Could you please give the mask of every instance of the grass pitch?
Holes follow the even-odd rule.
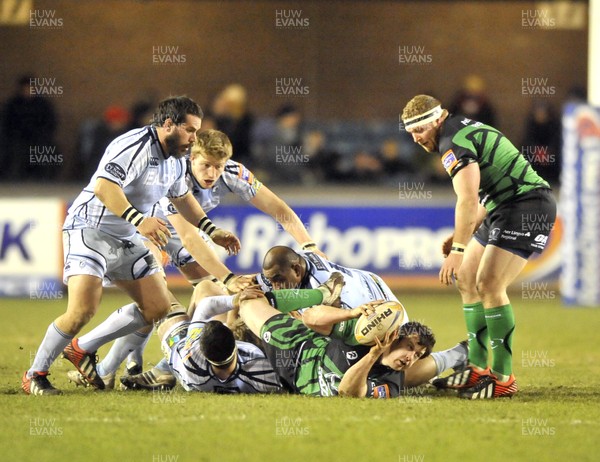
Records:
[[[21,376],[28,367],[49,323],[65,310],[66,300],[2,300],[0,310],[3,321],[3,335],[0,341],[0,461],[119,461],[123,462],[246,461],[387,461],[391,462],[442,461],[596,461],[600,443],[600,354],[597,343],[600,309],[565,309],[552,291],[534,299],[519,293],[511,295],[518,323],[514,345],[515,371],[521,390],[512,400],[470,402],[457,399],[452,392],[439,393],[422,386],[397,400],[318,399],[299,396],[222,396],[184,392],[179,388],[172,393],[124,392],[100,392],[74,387],[65,379],[70,363],[60,359],[51,367],[51,382],[65,392],[61,397],[27,397],[19,390]],[[458,294],[450,291],[438,294],[398,294],[412,318],[432,326],[437,338],[437,348],[448,348],[465,336]],[[119,293],[106,292],[100,312],[84,332],[101,322],[110,312],[128,301]],[[145,354],[146,368],[161,357],[157,340],[152,339]],[[103,357],[107,347],[98,352]]]

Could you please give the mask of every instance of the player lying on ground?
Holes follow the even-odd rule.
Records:
[[[356,317],[364,315],[364,306],[353,310],[347,310],[321,305],[315,306],[309,310],[335,310],[346,322],[337,324],[339,331],[329,337],[318,333],[304,325],[301,321],[279,311],[271,306],[266,298],[244,299],[240,304],[240,316],[252,332],[261,338],[265,352],[285,388],[294,393],[318,396],[347,396],[385,398],[398,396],[403,387],[417,385],[434,376],[435,372],[426,375],[419,369],[432,365],[418,360],[429,355],[436,340],[428,328],[416,322],[410,322],[388,333],[382,342],[378,341],[373,347],[347,344],[354,342],[354,326],[348,319],[349,312]],[[416,370],[416,381],[405,375],[412,368]]]
[[[228,137],[222,132],[215,130],[207,130],[197,134],[197,140],[192,147],[187,166],[186,181],[194,197],[206,212],[215,209],[226,195],[231,192],[272,217],[296,240],[301,247],[322,255],[298,216],[285,202],[264,185],[243,165],[232,160],[232,146]],[[198,249],[205,248],[201,236],[208,240],[215,227],[207,218],[200,231],[188,223],[166,199],[162,199],[153,209],[153,215],[166,221],[171,235],[164,249],[170,260],[192,285],[207,277],[213,277],[197,262],[205,260],[198,258]],[[129,353],[127,371],[134,371],[142,366],[142,352],[152,330],[148,328],[118,339],[102,362],[97,365],[97,371],[107,386],[113,387],[115,378],[115,372]],[[158,367],[148,372],[148,379],[156,378],[158,386],[175,385],[175,381],[161,361]],[[77,384],[87,384],[83,376],[72,370],[68,377]],[[235,292],[242,287],[227,279],[227,287]],[[154,244],[146,242],[154,254],[159,255],[160,251]],[[94,334],[90,333],[87,338],[94,338]],[[178,303],[173,296],[172,303]]]
[[[340,304],[344,308],[356,307],[377,300],[383,300],[398,301],[392,291],[379,276],[370,272],[341,266],[329,261],[324,256],[311,251],[297,251],[285,246],[275,246],[268,251],[263,260],[263,273],[256,276],[261,288],[266,292],[276,289],[287,288],[298,288],[302,289],[315,288],[326,282],[336,271],[342,273],[345,284],[342,291]],[[175,379],[170,373],[168,366],[165,361],[161,361],[156,367],[143,373],[143,381],[148,384],[154,382],[159,389],[175,385]],[[303,298],[299,299],[291,294],[287,301],[287,307],[280,306],[281,310],[288,312],[296,310],[302,314],[302,308],[321,303],[320,298],[316,301],[307,300]],[[210,286],[204,285],[195,289],[192,299],[191,308],[200,300],[208,296],[219,295],[211,289],[203,290]],[[106,373],[105,362],[111,358],[109,357],[98,365],[100,375]],[[119,364],[112,367],[108,372],[114,373]],[[320,293],[316,292],[315,297],[320,297]],[[296,299],[300,305],[293,304]]]
[[[186,313],[178,312],[172,313],[158,326],[158,333],[169,367],[185,390],[224,393],[279,393],[284,391],[275,372],[262,350],[251,343],[235,340],[233,332],[224,324],[217,320],[211,320],[214,302],[218,302],[220,297],[210,297],[202,301],[191,319]],[[121,379],[124,386],[129,389],[158,389],[152,384],[131,380],[131,376],[126,375]],[[250,290],[245,296],[255,297]]]
[[[166,245],[169,232],[163,220],[146,216],[154,204],[163,197],[167,197],[186,220],[202,226],[207,216],[189,191],[185,181],[185,156],[196,139],[196,133],[201,125],[202,112],[199,106],[187,97],[174,97],[161,102],[153,117],[152,125],[130,131],[117,138],[108,146],[90,183],[75,200],[69,211],[63,227],[65,261],[64,278],[69,294],[67,311],[50,325],[29,370],[23,374],[22,389],[28,394],[59,394],[47,378],[49,368],[59,354],[66,349],[67,356],[79,369],[90,372],[90,380],[100,389],[105,385],[95,372],[95,345],[71,341],[96,312],[102,295],[103,281],[113,283],[127,293],[135,303],[112,314],[109,328],[104,331],[101,344],[149,325],[167,315],[170,305],[169,296],[157,263],[142,241],[142,235],[158,246]],[[214,230],[212,240],[234,253],[239,249],[239,241],[234,235],[222,230]],[[215,258],[215,275],[224,278],[229,274],[228,269]]]
[[[271,351],[271,361],[275,368],[294,368],[299,358],[296,341],[300,342],[314,337],[316,339],[326,336],[337,338],[316,341],[320,346],[332,344],[327,347],[328,354],[341,362],[345,353],[349,359],[359,359],[360,355],[367,352],[370,348],[359,345],[354,336],[354,326],[358,317],[383,301],[370,302],[355,309],[341,309],[330,305],[339,305],[339,299],[344,282],[341,273],[334,273],[330,279],[316,289],[285,290],[275,290],[266,294],[270,305],[277,307],[276,314],[281,314],[280,309],[285,311],[298,310],[303,311],[302,318],[294,327],[298,330],[297,337],[290,328],[290,339],[295,339],[288,345],[283,337],[278,341],[281,351]],[[406,386],[419,385],[448,369],[463,366],[466,360],[466,345],[460,344],[455,347],[441,352],[434,352],[426,359],[417,363],[407,376]],[[211,315],[217,315],[236,309],[236,297],[216,296],[209,296],[198,303],[199,309],[209,303],[212,308]],[[154,389],[158,388],[142,374],[122,377],[122,383],[129,388]],[[204,281],[197,286],[195,292],[218,294],[218,288],[211,281]],[[263,291],[256,292],[257,287],[249,287],[241,293],[242,299],[255,297]],[[410,363],[410,355],[403,357],[398,361],[406,366]],[[293,318],[282,314],[281,321],[290,323]],[[287,389],[294,392],[301,392],[288,383]],[[366,367],[368,360],[362,362],[360,367]],[[314,388],[309,394],[317,394]],[[252,291],[252,296],[243,296]],[[338,348],[341,352],[335,353]],[[325,395],[330,394],[324,390]]]
[[[256,276],[261,288],[266,293],[279,288],[299,289],[322,288],[329,281],[337,280],[343,286],[339,300],[330,300],[325,303],[348,309],[379,300],[399,302],[391,290],[379,276],[367,271],[343,267],[311,252],[299,251],[283,246],[275,246],[268,251],[263,262],[263,274]],[[318,290],[303,290],[299,292],[288,290],[277,299],[277,309],[284,313],[296,312],[302,315],[307,307],[323,304],[323,294]],[[157,389],[176,385],[165,362],[161,362],[159,367],[135,376],[134,380],[149,387],[154,383]],[[459,343],[454,348],[433,354],[438,372],[460,366],[466,357],[467,349],[463,343]],[[205,280],[196,287],[192,300],[192,306],[207,296],[219,295]],[[303,322],[309,327],[319,329],[316,312],[312,312]],[[274,290],[274,295],[282,292]],[[340,278],[333,278],[336,273]],[[404,322],[408,321],[407,313]]]
[[[531,254],[543,251],[556,216],[556,205],[548,183],[535,172],[528,161],[504,135],[493,127],[448,112],[437,99],[426,95],[417,95],[404,107],[402,118],[406,129],[417,143],[427,151],[441,155],[441,162],[451,178],[457,197],[455,213],[455,232],[443,243],[444,262],[440,272],[440,281],[448,286],[455,279],[462,298],[464,314],[469,337],[469,367],[435,383],[439,386],[459,389],[459,396],[468,399],[481,399],[513,396],[518,390],[512,368],[512,343],[515,324],[513,309],[506,290],[522,270]],[[491,369],[488,365],[488,341],[492,347]]]

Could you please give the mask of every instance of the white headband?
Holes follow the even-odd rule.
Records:
[[[405,130],[416,128],[427,124],[439,118],[443,114],[443,110],[440,104],[422,114],[404,120],[404,126]]]
[[[222,361],[216,362],[218,361],[211,361],[210,359],[206,358],[207,361],[212,365],[216,367],[220,367],[229,364],[233,360],[237,353],[237,344],[229,357]]]

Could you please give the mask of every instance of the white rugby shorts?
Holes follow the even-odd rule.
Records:
[[[156,261],[152,254],[145,246],[140,236],[136,235],[129,240],[119,239],[97,229],[89,228],[82,229],[63,230],[63,240],[64,262],[63,282],[67,284],[69,277],[75,275],[89,275],[96,276],[103,280],[105,286],[111,285],[112,281],[125,280],[137,280],[161,271],[161,267]]]

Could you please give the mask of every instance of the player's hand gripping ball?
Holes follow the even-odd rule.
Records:
[[[375,344],[375,337],[383,341],[387,332],[397,329],[406,321],[406,313],[403,306],[399,302],[393,301],[386,301],[368,310],[368,315],[363,314],[359,317],[356,323],[354,333],[356,340],[361,344],[370,346]]]

